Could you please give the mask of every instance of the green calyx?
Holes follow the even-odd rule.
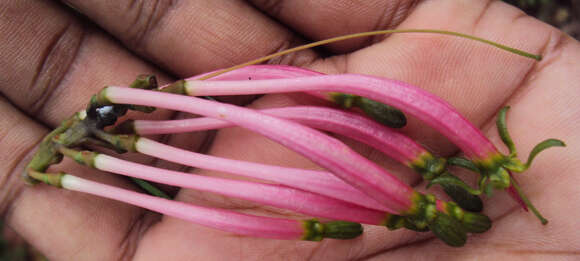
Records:
[[[428,188],[436,184],[440,185],[449,196],[463,208],[469,211],[480,212],[483,208],[483,204],[476,191],[466,184],[459,178],[446,171],[446,165],[447,161],[443,158],[436,157],[429,153],[423,153],[418,159],[410,163],[409,166],[422,175],[425,180],[429,181],[426,188]]]
[[[539,143],[533,148],[528,157],[527,161],[523,163],[517,158],[518,154],[513,141],[508,131],[506,117],[507,111],[511,108],[507,106],[502,108],[498,114],[498,117],[496,121],[496,125],[500,136],[502,140],[509,150],[509,155],[504,155],[504,159],[500,163],[502,167],[508,170],[515,172],[522,172],[528,169],[531,165],[533,161],[539,153],[549,148],[554,147],[565,147],[566,145],[563,141],[556,139],[547,139]]]
[[[406,228],[418,232],[432,231],[437,237],[450,246],[458,247],[465,244],[467,237],[467,233],[481,233],[487,231],[491,226],[491,220],[486,216],[482,214],[465,211],[456,204],[452,202],[445,203],[441,202],[443,209],[438,209],[436,198],[432,195],[425,195],[418,193],[414,196],[413,203],[413,208],[403,215],[390,215],[385,222],[385,226],[391,230],[402,228]]]
[[[509,150],[509,155],[494,154],[485,159],[477,160],[473,162],[477,169],[479,169],[481,176],[479,180],[479,191],[486,193],[490,197],[494,189],[506,189],[511,188],[516,191],[521,200],[540,220],[544,225],[548,222],[540,213],[525,195],[517,183],[513,179],[511,172],[522,172],[528,169],[531,165],[533,161],[540,152],[552,147],[566,147],[565,143],[560,140],[554,139],[547,139],[537,144],[530,153],[525,163],[519,160],[517,150],[509,132],[507,126],[506,114],[510,107],[506,106],[499,111],[496,124],[499,135],[503,142]]]
[[[334,221],[322,223],[315,219],[311,219],[305,220],[302,223],[304,230],[304,234],[301,240],[316,241],[320,241],[324,238],[343,239],[350,239],[355,238],[359,236],[363,233],[363,227],[359,223],[340,221]]]
[[[355,95],[334,92],[329,94],[330,99],[335,103],[344,108],[347,109],[354,107],[361,109],[367,116],[384,125],[393,128],[403,128],[406,124],[406,116],[399,110],[393,107],[367,98]]]
[[[436,198],[434,195],[428,194],[415,193],[413,197],[413,207],[403,215],[407,222],[411,223],[416,229],[421,230],[425,229],[432,221],[437,215]]]
[[[483,209],[483,203],[481,199],[478,195],[482,193],[472,188],[460,179],[454,175],[448,172],[447,172],[430,181],[427,188],[435,184],[441,185],[445,193],[451,197],[460,207],[468,211],[477,212],[481,212]]]
[[[433,180],[439,176],[445,171],[446,167],[446,161],[444,158],[436,157],[432,154],[427,152],[421,154],[418,158],[409,164],[410,167],[418,173],[426,180]]]

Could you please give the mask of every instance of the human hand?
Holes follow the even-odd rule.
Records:
[[[72,5],[108,31],[110,35],[101,32],[60,4],[30,1],[10,1],[2,4],[0,45],[4,53],[0,64],[3,100],[1,106],[2,168],[1,210],[10,225],[51,259],[87,260],[138,259],[274,259],[342,259],[415,257],[419,258],[520,257],[572,257],[579,254],[575,247],[578,203],[566,199],[577,197],[575,170],[580,164],[573,160],[578,151],[577,119],[578,75],[574,70],[580,51],[576,41],[500,2],[427,1],[419,3],[371,1],[356,5],[348,1],[277,2],[273,4],[220,1],[179,2],[173,3],[71,1]],[[443,36],[416,34],[357,40],[334,44],[324,50],[333,55],[322,59],[322,53],[310,51],[284,57],[273,62],[301,66],[327,73],[359,73],[377,75],[400,80],[422,87],[448,101],[501,147],[493,125],[495,112],[504,105],[512,105],[507,123],[522,156],[539,141],[549,137],[562,138],[570,147],[543,153],[525,175],[518,176],[521,186],[551,223],[544,227],[530,214],[523,211],[503,193],[496,193],[484,211],[495,220],[492,230],[472,237],[464,248],[452,249],[424,234],[367,226],[361,238],[348,241],[299,242],[240,237],[171,218],[161,218],[153,213],[119,203],[44,186],[24,187],[19,175],[32,150],[45,133],[73,112],[83,109],[89,97],[107,84],[128,84],[139,73],[156,73],[164,83],[173,79],[157,70],[154,65],[181,78],[238,63],[296,45],[303,36],[315,40],[348,33],[393,28],[435,28],[469,33],[545,56],[539,63],[469,41]],[[306,168],[316,168],[309,161],[263,137],[238,128],[219,131],[208,153],[224,157]],[[176,200],[241,210],[264,215],[294,215],[249,203],[189,190],[180,190]],[[449,156],[458,152],[442,137],[412,118],[404,131],[440,155]],[[372,150],[347,141],[363,154],[379,162],[410,184],[418,183],[418,177]],[[57,166],[82,177],[124,187],[133,187],[124,180],[68,163]],[[297,104],[303,102],[295,95],[267,95],[250,105],[259,108]],[[169,144],[197,150],[206,137],[203,133],[167,138]],[[178,168],[172,165],[141,158],[133,159],[162,167]],[[140,58],[123,48],[114,38],[119,39]],[[159,112],[155,118],[170,118],[169,112]],[[205,175],[222,175],[205,171],[195,171]]]

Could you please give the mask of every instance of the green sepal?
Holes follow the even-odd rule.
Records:
[[[481,233],[485,232],[491,228],[492,223],[491,219],[487,216],[482,214],[477,213],[465,212],[463,216],[462,223],[467,232],[474,233]]]
[[[418,173],[426,180],[431,180],[441,175],[445,171],[446,167],[446,160],[440,157],[436,157],[432,154],[427,152],[426,153],[422,153],[419,157],[409,164],[412,169]]]
[[[332,92],[328,94],[331,101],[332,101],[343,108],[348,109],[352,108],[353,104],[354,106],[355,101],[359,96],[348,94],[341,93],[337,92]]]
[[[427,232],[429,231],[429,227],[426,226],[422,228],[420,228],[411,222],[405,220],[404,225],[405,228],[413,231],[420,232]]]
[[[427,188],[430,188],[432,185],[437,184],[444,186],[447,185],[461,188],[467,192],[474,195],[480,195],[481,191],[472,188],[464,182],[459,178],[452,174],[448,172],[447,172],[432,180],[428,183]]]
[[[511,155],[515,156],[517,154],[516,150],[515,145],[511,137],[507,128],[506,118],[506,114],[507,112],[510,108],[510,106],[505,106],[499,111],[498,116],[496,120],[496,124],[499,135],[503,142],[508,148],[510,152],[510,156]]]
[[[541,142],[535,146],[532,150],[529,155],[526,163],[522,164],[517,157],[517,151],[509,133],[507,127],[506,118],[506,114],[510,107],[506,106],[500,110],[496,123],[500,137],[504,143],[509,149],[510,153],[508,160],[501,165],[510,170],[517,172],[522,172],[528,169],[536,156],[541,152],[546,149],[553,147],[565,147],[566,145],[563,141],[556,139],[548,139]]]
[[[430,230],[433,232],[436,237],[440,239],[448,245],[455,247],[459,247],[463,246],[466,242],[467,238],[467,233],[463,225],[459,223],[459,221],[452,217],[446,214],[442,213],[438,213],[438,214],[433,221],[429,226]]]
[[[324,228],[323,238],[344,239],[351,239],[355,238],[359,236],[363,233],[363,227],[360,223],[340,221],[334,221],[330,222],[324,223],[323,222]]]
[[[505,189],[509,187],[511,183],[511,177],[508,171],[504,168],[500,166],[493,171],[488,172],[488,179],[489,183],[494,187],[492,188],[501,189]]]
[[[526,168],[529,168],[532,162],[537,155],[538,154],[544,150],[553,147],[565,147],[566,145],[563,141],[556,139],[548,139],[543,141],[536,145],[530,153],[526,163],[525,164]]]
[[[407,122],[406,116],[400,110],[388,105],[367,98],[361,97],[357,97],[354,104],[359,108],[364,111],[366,115],[370,117],[376,121],[386,126],[393,128],[401,128],[405,126]]]
[[[395,215],[389,215],[385,223],[385,226],[390,230],[395,230],[404,227],[406,222],[404,217],[403,216]]]
[[[421,228],[414,224],[412,220],[409,220],[405,217],[397,215],[389,215],[389,216],[384,225],[390,230],[394,230],[399,229],[404,227],[405,228],[418,232],[425,232],[429,231],[429,227],[425,226]]]
[[[475,164],[471,161],[465,158],[461,157],[451,157],[447,159],[447,165],[449,165],[461,167],[477,173],[479,173],[481,172],[477,165]]]
[[[475,190],[465,183],[459,178],[448,172],[447,172],[432,180],[428,183],[427,188],[435,184],[441,185],[446,194],[450,196],[460,207],[466,210],[474,212],[478,212],[482,211],[483,207],[483,203],[478,195],[482,194],[480,190]]]
[[[324,225],[321,224],[318,220],[314,219],[311,219],[307,220],[303,220],[302,222],[302,226],[304,230],[304,233],[301,239],[303,240],[312,241],[320,241],[323,239],[324,231]]]

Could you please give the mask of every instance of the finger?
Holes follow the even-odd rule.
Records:
[[[189,76],[210,70],[233,65],[285,49],[303,41],[292,33],[242,1],[219,0],[218,1],[87,1],[68,0],[67,2],[121,40],[131,49],[182,77]],[[287,64],[302,64],[310,62],[315,56],[311,50],[272,62]]]
[[[262,0],[250,0],[257,8],[277,19],[290,28],[312,40],[320,40],[347,34],[393,28],[399,25],[412,11],[418,0],[402,0],[388,1],[374,0],[370,1],[328,0],[313,0],[303,1],[281,0],[272,1]],[[330,44],[329,49],[336,53],[346,53],[369,45],[385,37],[368,37]]]
[[[336,73],[346,72],[376,75],[403,81],[420,87],[440,97],[449,103],[476,126],[482,126],[514,92],[529,75],[530,71],[546,62],[538,62],[471,41],[451,37],[428,34],[399,34],[390,37],[384,41],[348,55],[337,56],[311,65],[314,70]],[[488,5],[479,1],[467,3],[458,1],[425,1],[417,5],[411,15],[398,28],[434,28],[468,33],[536,53],[541,53],[551,37],[552,29],[527,16],[518,10],[496,1]],[[455,148],[443,137],[411,117],[405,130],[411,136],[438,154],[446,156],[455,152]]]

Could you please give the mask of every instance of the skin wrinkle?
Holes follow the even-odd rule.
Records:
[[[33,117],[37,116],[38,112],[42,110],[46,103],[59,87],[69,71],[70,65],[71,67],[77,57],[82,45],[85,33],[81,26],[75,23],[71,23],[63,29],[62,33],[58,34],[53,41],[49,43],[40,61],[37,72],[34,76],[29,88],[32,93],[41,93],[38,97],[32,100],[30,104],[26,105],[21,105],[26,112]]]
[[[143,211],[140,215],[137,215],[133,221],[129,225],[127,230],[121,240],[119,244],[119,256],[118,260],[132,260],[138,248],[139,242],[143,236],[153,224],[159,222],[162,216],[156,213],[147,211]]]
[[[411,12],[412,6],[414,6],[416,1],[412,0],[410,5],[408,9],[401,12],[404,12],[403,19],[399,19],[399,21],[395,21],[397,15],[400,11],[401,5],[401,1],[395,1],[395,7],[392,9],[390,5],[386,5],[382,14],[373,27],[372,31],[382,30],[396,27],[402,21],[406,18],[407,14]],[[389,35],[378,35],[374,36],[368,37],[364,46],[369,46],[375,43],[377,43],[385,39]],[[390,11],[391,9],[396,11],[392,12]]]
[[[484,7],[483,7],[481,12],[479,16],[474,20],[473,25],[474,23],[473,27],[474,29],[478,28],[478,26],[488,12],[488,11],[492,4],[497,3],[496,1],[492,0],[485,0],[486,2]]]
[[[126,45],[140,53],[148,52],[145,39],[154,31],[158,29],[160,24],[170,11],[174,9],[176,5],[177,0],[158,0],[152,1],[136,0],[137,4],[133,2],[129,5],[129,10],[137,6],[138,10],[132,25],[128,26],[125,31],[126,35],[127,35],[124,41]]]
[[[268,14],[274,19],[282,13],[283,7],[285,0],[265,0],[265,2],[260,3],[259,7],[255,5],[253,5],[255,8],[263,10],[266,14]]]
[[[316,60],[316,57],[311,56],[307,55],[301,55],[305,52],[295,52],[283,56],[272,59],[266,62],[268,64],[280,65],[284,65],[303,66],[307,64],[310,64]],[[283,51],[288,49],[299,45],[304,43],[303,39],[291,33],[285,40],[281,41],[279,45],[270,52],[264,55],[265,56]]]

